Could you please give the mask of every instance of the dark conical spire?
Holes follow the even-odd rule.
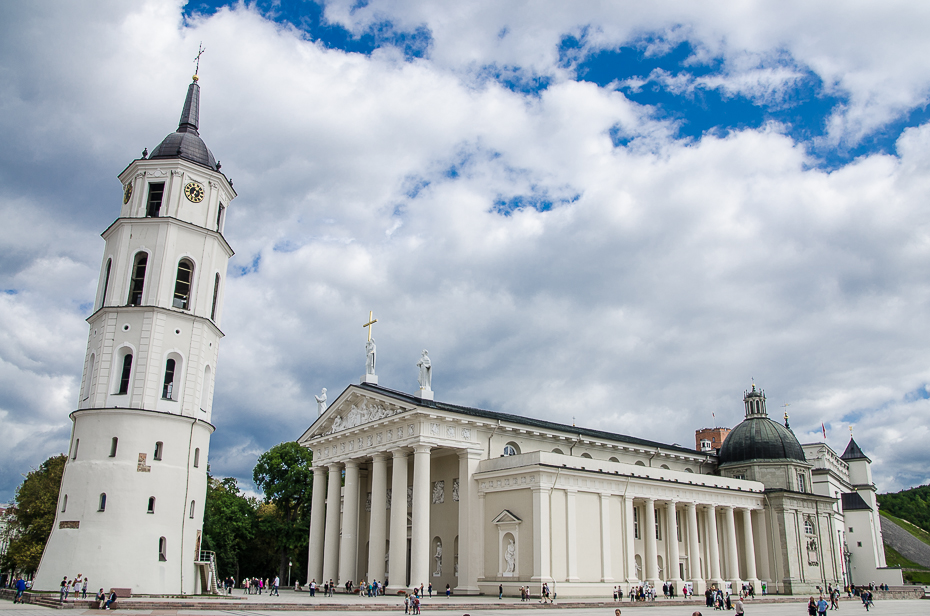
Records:
[[[847,461],[859,459],[868,459],[868,458],[851,436],[850,440],[844,452],[840,457],[844,460]]]
[[[203,141],[198,132],[199,122],[200,88],[197,82],[199,78],[195,75],[189,87],[182,111],[178,128],[175,132],[168,135],[151,153],[149,159],[162,159],[181,158],[205,166],[215,171],[218,170],[215,158]]]
[[[193,81],[189,86],[185,102],[182,111],[177,132],[190,132],[198,136],[199,116],[200,90],[196,75]]]

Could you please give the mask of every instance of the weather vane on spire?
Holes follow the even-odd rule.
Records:
[[[194,81],[197,81],[199,78],[199,62],[201,57],[205,50],[202,46],[202,41],[199,45],[198,53],[194,59],[196,64],[195,73],[193,77]]]

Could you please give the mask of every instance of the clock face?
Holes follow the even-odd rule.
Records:
[[[123,200],[123,204],[127,204],[132,196],[132,183],[127,183],[124,188]]]
[[[192,181],[185,186],[184,192],[189,201],[195,203],[199,203],[204,199],[205,193],[204,187],[200,184]]]

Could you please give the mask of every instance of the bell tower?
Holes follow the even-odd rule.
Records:
[[[106,242],[93,314],[88,317],[89,334],[77,409],[70,414],[73,424],[70,449],[61,484],[57,516],[36,577],[35,589],[57,591],[62,577],[83,573],[92,588],[131,588],[137,594],[191,594],[203,592],[209,566],[200,553],[213,397],[227,263],[233,252],[223,236],[225,210],[237,194],[198,133],[200,89],[197,74],[189,86],[177,130],[118,175],[123,188],[120,215],[101,235]]]

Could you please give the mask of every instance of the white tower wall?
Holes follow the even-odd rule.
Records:
[[[93,315],[88,318],[89,334],[77,410],[73,412],[71,450],[64,470],[56,520],[33,586],[39,590],[58,590],[61,579],[81,573],[90,580],[90,588],[130,588],[134,594],[190,594],[203,591],[200,551],[212,412],[213,389],[221,332],[219,328],[227,264],[233,253],[222,235],[225,208],[237,196],[197,133],[200,87],[194,82],[189,88],[178,131],[165,138],[149,159],[134,160],[120,175],[124,196],[119,218],[102,234],[106,242]],[[150,200],[161,191],[160,207],[153,209]],[[144,268],[136,260],[144,254]]]

